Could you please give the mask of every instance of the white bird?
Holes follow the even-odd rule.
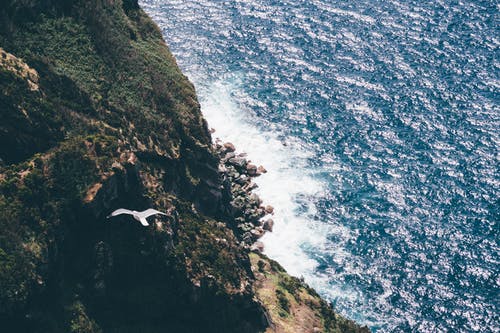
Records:
[[[114,211],[108,216],[106,217],[108,218],[123,214],[127,214],[132,215],[134,219],[138,221],[144,226],[148,226],[149,224],[146,219],[147,217],[158,214],[165,215],[169,215],[151,208],[141,212],[137,211],[120,208]]]

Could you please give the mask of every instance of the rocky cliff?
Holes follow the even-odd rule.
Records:
[[[335,314],[330,306],[302,282],[287,275],[279,265],[258,253],[250,253],[248,231],[241,226],[255,224],[262,212],[259,201],[241,187],[221,164],[221,151],[213,146],[192,85],[179,70],[158,29],[133,0],[8,0],[0,9],[0,327],[12,332],[359,332],[368,331]],[[141,210],[152,207],[167,213],[150,219],[152,225],[144,227],[127,216],[106,219],[109,213],[119,207]],[[243,207],[255,207],[248,214]],[[238,192],[239,206],[234,203]]]

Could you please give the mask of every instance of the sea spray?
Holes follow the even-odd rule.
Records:
[[[302,206],[306,204],[306,210],[299,208],[297,202],[298,197],[313,196],[321,192],[322,186],[311,174],[305,171],[304,162],[310,155],[301,145],[299,141],[288,138],[280,138],[279,129],[275,127],[273,131],[261,129],[246,119],[249,114],[242,111],[235,100],[230,96],[243,90],[237,79],[216,81],[210,84],[210,90],[200,94],[200,101],[202,109],[210,127],[216,129],[213,138],[234,143],[237,149],[247,154],[247,158],[256,164],[263,164],[269,171],[254,180],[259,187],[254,191],[263,199],[265,204],[269,204],[275,207],[273,219],[275,223],[273,232],[265,235],[262,240],[265,244],[265,253],[277,260],[292,274],[299,276],[309,272],[313,272],[317,263],[306,256],[301,247],[306,244],[318,244],[324,241],[317,234],[317,228],[321,225],[313,226],[307,217],[314,214],[315,206],[302,199]]]

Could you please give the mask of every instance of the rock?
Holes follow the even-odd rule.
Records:
[[[228,243],[227,239],[223,238],[218,238],[216,237],[215,239],[217,243],[221,243],[225,245],[226,244]]]
[[[227,162],[230,159],[235,157],[235,153],[233,152],[229,152],[227,153],[226,153],[223,159],[223,162]]]
[[[246,229],[247,230],[245,230],[244,226],[247,225],[246,221],[244,217],[237,217],[236,219],[235,217],[235,222],[238,226],[240,229],[240,226],[242,230],[247,231],[248,231],[252,228],[251,227]]]
[[[233,180],[239,177],[240,175],[239,173],[234,171],[234,168],[232,168],[232,170],[228,168],[228,177],[232,180]]]
[[[264,230],[272,232],[273,231],[274,221],[271,219],[269,219],[264,222],[263,227]]]
[[[246,159],[242,157],[233,157],[228,160],[229,164],[230,164],[238,168],[243,169],[244,169],[247,163]]]
[[[240,195],[244,194],[244,190],[243,190],[241,185],[235,183],[232,188],[232,192],[234,196],[242,196]]]
[[[256,176],[257,174],[257,166],[253,164],[249,164],[251,163],[247,164],[246,169],[247,167],[247,172],[249,176]]]
[[[245,208],[245,204],[246,204],[245,200],[241,197],[236,197],[230,202],[231,206],[231,213],[233,216],[237,216],[242,214],[242,213]]]
[[[135,165],[137,161],[137,159],[136,155],[132,152],[128,158],[127,162],[133,165]]]
[[[235,147],[231,142],[227,142],[223,144],[223,146],[226,152],[233,152],[235,151]]]
[[[221,163],[218,167],[218,172],[222,174],[227,172],[227,168],[222,164]]]
[[[245,175],[239,175],[241,176],[236,179],[235,180],[236,183],[241,185],[245,185],[247,183],[248,179],[249,178]]]
[[[268,172],[267,171],[261,164],[257,169],[257,173],[259,174],[263,174]]]
[[[259,217],[260,218],[265,216],[266,215],[265,210],[259,207],[256,211],[256,213]]]
[[[250,230],[250,232],[254,239],[257,239],[263,236],[264,235],[264,231],[261,227],[257,227],[254,229]]]
[[[251,247],[250,250],[253,252],[263,252],[264,248],[264,244],[260,241],[256,241]]]
[[[251,215],[248,219],[256,226],[261,226],[260,215],[259,217],[258,213],[255,213]]]
[[[242,235],[242,239],[244,243],[248,244],[252,244],[253,240],[253,237],[251,233],[250,232],[246,232]]]
[[[270,205],[267,205],[265,208],[265,213],[268,214],[273,214],[274,212],[274,207]]]
[[[261,225],[257,222],[259,222],[260,217],[257,210],[252,207],[251,205],[247,204],[246,206],[246,210],[244,211],[244,215],[246,219],[246,221],[255,224],[256,226]]]
[[[119,170],[123,171],[124,169],[123,165],[118,162],[119,161],[114,161],[112,165],[112,169]]]
[[[254,193],[252,193],[249,198],[250,201],[252,205],[256,206],[260,206],[262,203],[262,201],[258,195]]]
[[[241,227],[241,229],[245,232],[250,232],[254,227],[254,225],[250,223],[244,223]]]
[[[257,184],[253,182],[250,182],[246,184],[243,188],[246,192],[250,192],[255,189],[259,187],[258,186]]]

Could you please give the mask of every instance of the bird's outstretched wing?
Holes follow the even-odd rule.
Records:
[[[112,212],[108,217],[108,218],[114,216],[120,215],[123,214],[127,214],[134,215],[134,212],[130,210],[121,208]]]
[[[144,211],[136,213],[140,218],[146,218],[148,217],[157,214],[166,215],[168,215],[164,213],[151,208]]]
[[[139,220],[140,223],[144,226],[149,226],[149,224],[146,219],[147,218],[141,217]]]

